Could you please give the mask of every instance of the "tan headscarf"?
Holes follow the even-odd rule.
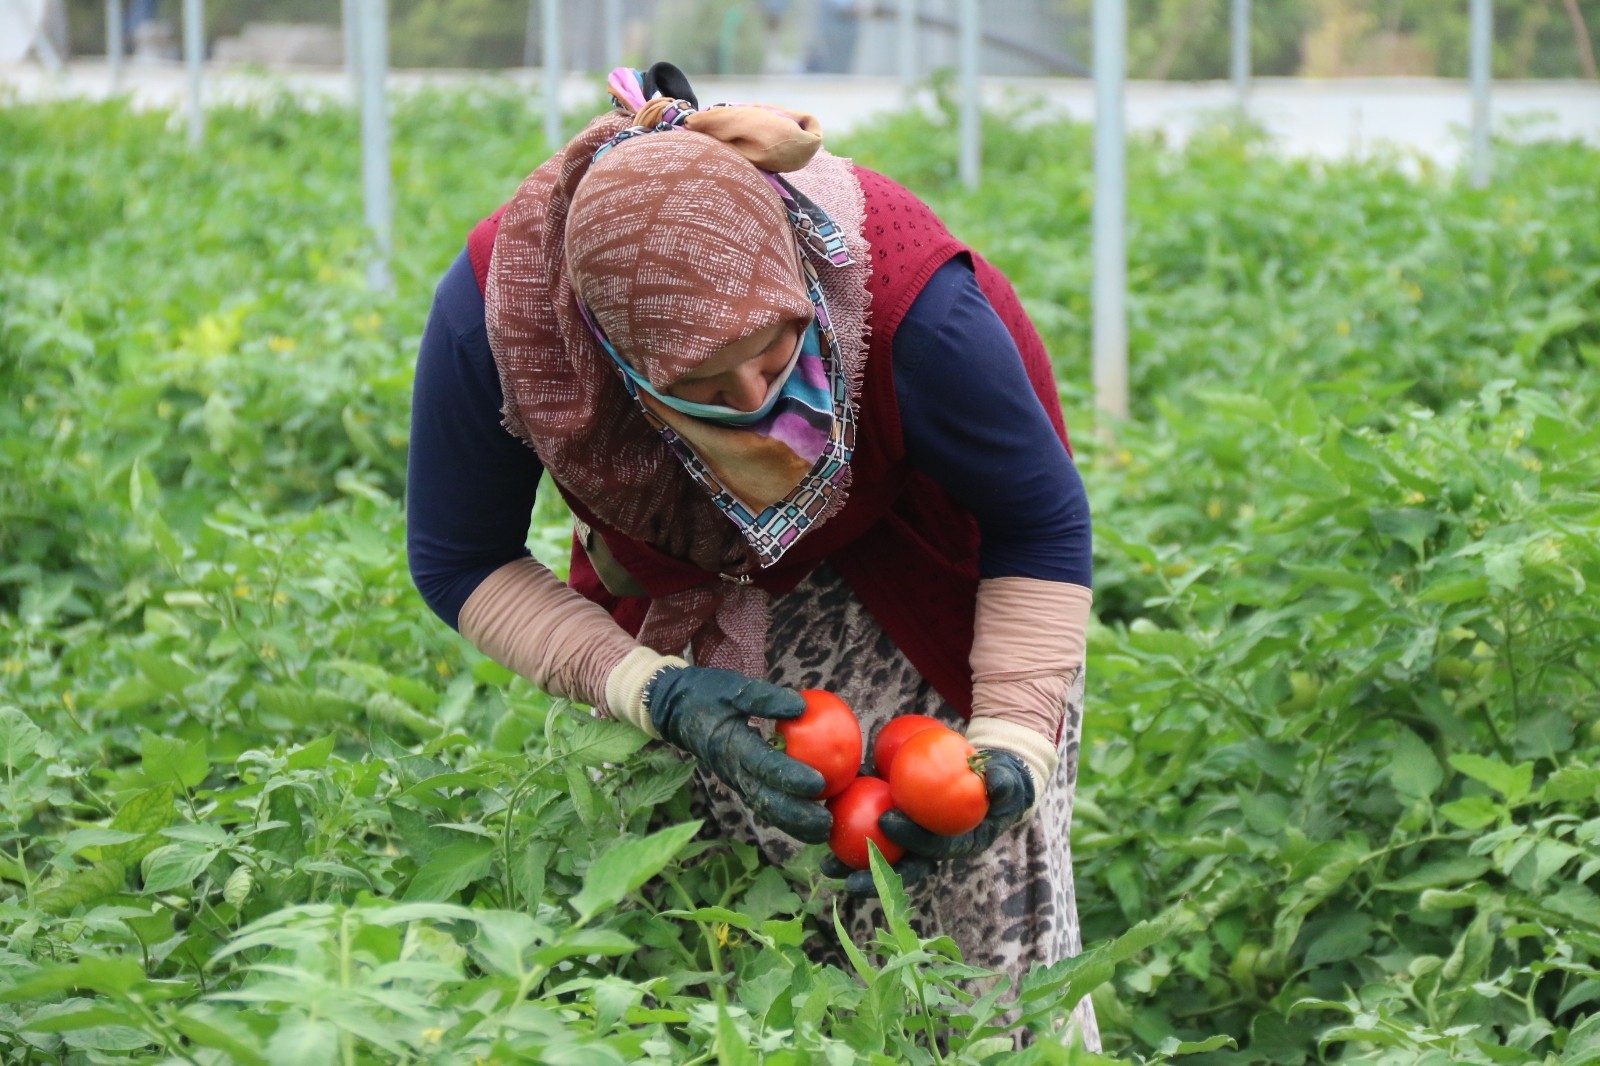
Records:
[[[696,662],[763,674],[767,594],[716,577],[749,573],[756,565],[751,549],[644,416],[577,309],[578,294],[623,357],[656,388],[664,389],[727,343],[784,320],[808,321],[814,311],[798,269],[797,242],[779,196],[751,160],[802,167],[787,178],[828,212],[845,235],[854,263],[819,271],[853,400],[858,395],[868,307],[862,195],[848,162],[821,151],[814,120],[759,107],[726,107],[694,113],[680,130],[620,140],[596,160],[594,152],[624,130],[647,130],[638,113],[603,115],[525,181],[501,218],[486,286],[486,321],[504,390],[506,428],[533,446],[556,482],[612,529],[707,571],[708,584],[653,601],[639,639],[668,654],[692,646]],[[845,481],[815,525],[843,506]]]

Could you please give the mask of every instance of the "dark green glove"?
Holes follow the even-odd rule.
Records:
[[[821,862],[821,872],[825,877],[845,880],[843,890],[847,895],[859,897],[876,897],[878,892],[869,870],[854,870],[830,853]],[[908,887],[926,878],[937,868],[938,863],[934,859],[908,854],[892,865],[904,884]]]
[[[774,749],[748,721],[750,717],[789,719],[802,715],[806,706],[801,694],[733,671],[700,667],[669,667],[650,680],[643,699],[653,724],[665,740],[693,754],[699,762],[740,795],[756,817],[807,843],[826,842],[832,826],[831,816],[818,800],[825,782],[818,771]]]
[[[923,829],[897,808],[887,811],[879,818],[879,827],[890,840],[906,849],[907,854],[894,866],[907,886],[929,875],[940,862],[973,856],[989,848],[999,836],[1016,825],[1034,804],[1036,793],[1032,774],[1021,760],[1011,752],[986,750],[980,753],[984,759],[984,776],[989,808],[984,820],[966,834],[946,836]],[[845,876],[845,893],[858,896],[877,895],[869,871],[854,871]],[[830,856],[821,867],[825,876],[840,877],[849,869]]]

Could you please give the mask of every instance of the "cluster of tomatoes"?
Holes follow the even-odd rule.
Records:
[[[807,710],[799,717],[777,723],[785,754],[821,772],[825,783],[821,795],[834,819],[829,848],[843,863],[857,870],[869,867],[867,840],[874,842],[887,860],[895,863],[905,851],[882,833],[877,819],[894,807],[925,829],[944,835],[959,835],[977,826],[987,813],[988,799],[978,754],[962,735],[927,715],[904,715],[891,719],[878,733],[871,748],[874,775],[862,773],[864,738],[860,723],[846,701],[825,690],[803,690]]]

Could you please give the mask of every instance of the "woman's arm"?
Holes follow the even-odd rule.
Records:
[[[441,279],[420,347],[415,378],[407,475],[407,547],[412,577],[428,605],[446,622],[457,629],[462,605],[487,576],[507,563],[529,556],[526,540],[542,466],[534,452],[501,427],[502,390],[485,331],[483,301],[464,251]]]
[[[465,252],[441,280],[420,348],[414,390],[407,493],[407,548],[414,582],[431,608],[483,652],[556,696],[568,696],[620,716],[655,734],[641,701],[644,682],[669,660],[637,644],[602,608],[574,592],[532,557],[525,543],[542,467],[536,455],[501,426],[503,395],[484,324],[484,305]]]
[[[976,518],[981,533],[980,574],[982,578],[1027,577],[1091,586],[1091,530],[1088,504],[1081,478],[1030,386],[1016,345],[984,295],[966,258],[957,258],[943,265],[924,286],[896,333],[893,347],[894,379],[907,455],[913,466],[936,481]]]
[[[894,338],[894,376],[905,444],[910,462],[946,489],[976,519],[980,533],[980,577],[972,656],[974,703],[968,738],[977,746],[1012,751],[1024,759],[1041,789],[1054,771],[1067,694],[1085,659],[1084,637],[1091,603],[1092,551],[1089,510],[1082,480],[1027,378],[1018,349],[981,290],[966,259],[945,264],[925,285]]]

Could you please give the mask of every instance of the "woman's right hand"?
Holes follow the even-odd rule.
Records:
[[[706,768],[740,795],[756,817],[807,843],[826,843],[831,829],[832,818],[819,799],[825,785],[821,773],[775,749],[747,720],[753,716],[778,720],[796,718],[805,711],[804,698],[797,692],[729,670],[675,665],[662,670],[650,679],[643,698],[652,723],[665,740],[691,753]]]

